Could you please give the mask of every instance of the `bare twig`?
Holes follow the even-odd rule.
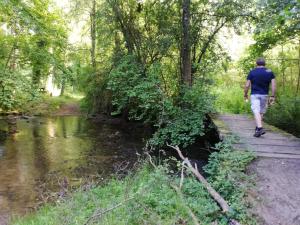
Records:
[[[135,196],[132,196],[119,203],[111,207],[99,212],[98,213],[96,209],[95,213],[86,221],[87,222],[83,225],[88,225],[92,220],[96,218],[100,218],[102,216],[106,213],[115,209],[124,205],[124,203],[125,203],[135,198]]]
[[[158,167],[153,163],[151,155],[147,152],[144,153],[149,157],[149,161],[151,165],[155,168]]]
[[[199,172],[196,168],[193,167],[188,159],[189,158],[184,157],[178,146],[173,146],[168,144],[166,145],[176,150],[181,159],[186,163],[189,168],[198,179],[204,186],[212,197],[219,205],[224,213],[226,213],[230,211],[230,208],[228,204],[220,194],[213,188]]]
[[[184,176],[184,172],[185,162],[182,163],[181,175],[180,184],[179,188],[181,189],[183,185]]]

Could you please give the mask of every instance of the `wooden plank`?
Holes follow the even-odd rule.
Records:
[[[273,145],[265,146],[252,146],[248,144],[234,144],[233,146],[240,149],[244,148],[245,149],[251,150],[255,152],[265,152],[283,154],[299,154],[300,156],[300,148],[296,147],[290,147],[286,148],[282,146],[271,146]]]
[[[266,153],[258,152],[255,154],[259,157],[275,158],[281,158],[296,159],[300,159],[300,155],[286,154],[278,154]]]
[[[300,139],[293,136],[285,132],[266,124],[266,134],[258,138],[253,137],[254,131],[253,125],[255,124],[253,118],[243,115],[222,115],[217,118],[221,121],[220,125],[222,125],[221,134],[224,136],[231,134],[231,133],[239,137],[239,142],[233,145],[236,148],[240,150],[250,150],[254,151],[257,156],[262,157],[287,158],[291,158],[296,159],[300,158]]]

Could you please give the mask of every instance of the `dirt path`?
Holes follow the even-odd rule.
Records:
[[[54,113],[55,116],[60,116],[75,115],[73,116],[77,115],[81,115],[80,108],[78,103],[69,103],[62,105],[59,110]]]
[[[251,191],[250,200],[254,205],[253,212],[260,217],[259,220],[259,224],[274,225],[300,225],[300,179],[299,175],[300,167],[300,159],[286,159],[264,158],[259,158],[252,163],[249,168],[249,173],[256,176],[256,184],[257,188]]]
[[[259,138],[253,138],[255,123],[251,117],[240,115],[220,115],[217,120],[217,124],[221,131],[221,135],[233,134],[239,137],[239,142],[235,144],[235,148],[240,150],[245,149],[253,150],[258,157],[248,168],[248,173],[255,176],[256,187],[249,191],[249,200],[253,206],[252,212],[258,217],[258,223],[261,225],[300,225],[300,139],[286,133],[271,126],[265,125],[267,133],[263,136]]]

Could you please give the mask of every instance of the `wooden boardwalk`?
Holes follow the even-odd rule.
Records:
[[[266,134],[258,138],[253,137],[255,125],[253,118],[245,115],[220,115],[213,120],[218,127],[221,136],[232,134],[238,137],[239,141],[233,146],[237,149],[243,150],[246,149],[254,151],[258,157],[248,166],[247,173],[253,177],[256,185],[248,191],[248,200],[253,209],[249,210],[257,217],[258,225],[300,225],[300,178],[299,174],[300,168],[300,139],[293,136],[273,127],[268,125],[263,125],[266,129]]]
[[[231,134],[238,137],[239,141],[234,144],[234,148],[242,150],[245,149],[254,151],[257,156],[277,158],[287,158],[300,159],[300,138],[297,138],[292,135],[286,133],[269,125],[264,125],[266,132],[266,134],[258,138],[254,137],[253,136],[255,128],[255,124],[254,119],[246,115],[219,115],[214,120],[219,129],[221,136],[225,136]]]

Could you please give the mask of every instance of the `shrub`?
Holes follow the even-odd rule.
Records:
[[[149,144],[153,146],[157,146],[162,147],[167,141],[173,145],[178,145],[184,147],[193,144],[197,137],[205,135],[205,126],[204,122],[207,114],[213,111],[213,99],[206,88],[204,88],[201,84],[196,82],[192,88],[185,91],[183,97],[179,99],[178,105],[176,105],[170,101],[164,101],[159,117],[159,122],[155,125],[159,128],[155,134],[154,132],[153,138],[149,140]]]
[[[300,137],[300,97],[294,97],[282,96],[277,99],[277,100],[276,104],[269,108],[266,114],[265,121],[273,125],[289,132],[299,137]]]
[[[212,103],[213,99],[209,93],[208,89],[203,86],[200,82],[196,82],[192,88],[182,89],[184,94],[177,96],[177,100],[167,95],[161,86],[160,78],[161,68],[160,64],[154,64],[145,72],[141,65],[137,62],[133,56],[127,56],[122,59],[118,65],[110,74],[110,78],[108,84],[108,88],[112,93],[112,102],[114,109],[113,114],[128,113],[129,119],[142,121],[154,125],[157,129],[152,138],[148,143],[151,147],[161,147],[167,142],[185,147],[191,144],[195,141],[196,137],[204,135],[204,122],[206,114],[213,110]]]
[[[25,105],[29,102],[35,100],[40,97],[40,93],[36,89],[32,88],[30,79],[29,79],[24,75],[16,72],[12,72],[8,71],[4,73],[3,71],[0,71],[0,110],[7,111],[9,111],[19,109],[24,105]]]

